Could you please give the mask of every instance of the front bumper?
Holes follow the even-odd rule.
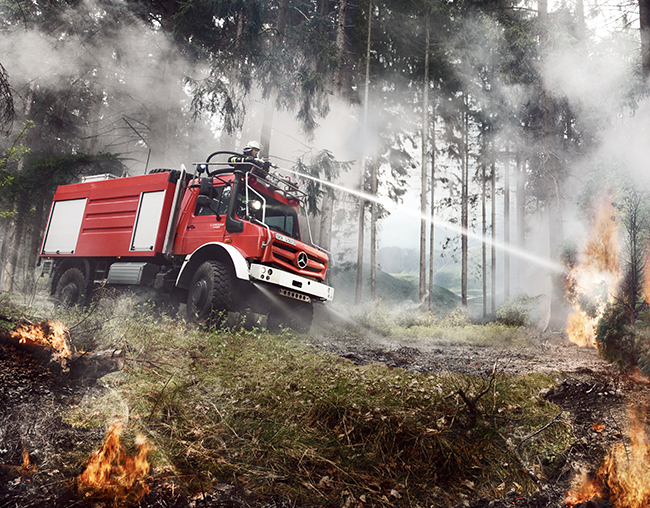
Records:
[[[252,279],[275,285],[287,289],[291,291],[305,294],[322,301],[329,301],[333,300],[334,294],[334,288],[327,285],[280,269],[259,264],[251,264],[249,270],[249,274]]]

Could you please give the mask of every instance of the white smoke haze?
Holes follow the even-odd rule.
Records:
[[[133,159],[129,164],[132,175],[144,172],[149,147],[151,151],[150,167],[178,167],[196,160],[198,150],[193,154],[189,153],[193,143],[213,137],[207,125],[193,124],[189,109],[190,99],[183,85],[184,77],[200,72],[193,68],[194,64],[184,59],[170,37],[160,31],[155,31],[122,9],[117,13],[108,13],[92,0],[85,0],[82,7],[68,10],[64,18],[67,23],[57,31],[48,34],[35,30],[0,33],[0,52],[3,64],[20,101],[28,99],[30,86],[65,93],[86,87],[103,96],[101,108],[96,117],[86,119],[93,131],[86,134],[97,137],[94,147],[96,151],[119,152]],[[147,147],[123,119],[128,118],[132,126],[147,141]]]

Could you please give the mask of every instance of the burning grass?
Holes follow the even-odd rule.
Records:
[[[316,352],[289,334],[271,335],[258,330],[208,333],[165,319],[158,321],[135,314],[132,318],[107,322],[99,340],[119,345],[130,351],[125,371],[107,376],[103,381],[107,389],[101,399],[85,401],[66,412],[65,420],[80,427],[101,426],[120,414],[129,436],[142,431],[153,444],[151,476],[164,478],[197,493],[216,481],[229,482],[264,499],[286,497],[305,505],[421,505],[450,506],[481,497],[498,497],[513,489],[523,494],[537,488],[523,468],[523,464],[539,477],[552,477],[572,439],[569,429],[559,421],[531,439],[530,435],[553,419],[561,410],[538,396],[540,390],[555,383],[549,377],[538,375],[514,377],[496,373],[492,381],[451,374],[420,375],[379,365],[357,366],[341,358]],[[459,393],[476,403],[472,412]]]

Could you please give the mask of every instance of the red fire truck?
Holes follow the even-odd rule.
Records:
[[[186,303],[188,319],[202,321],[233,312],[250,312],[266,316],[269,329],[287,326],[302,331],[308,330],[312,322],[314,302],[332,301],[334,290],[324,283],[328,264],[328,254],[314,245],[307,244],[301,234],[297,211],[307,195],[289,180],[254,164],[230,165],[228,158],[237,153],[220,151],[211,154],[204,163],[197,163],[193,175],[181,170],[154,170],[147,175],[119,178],[108,175],[87,178],[80,183],[60,186],[55,194],[40,254],[44,272],[49,274],[51,293],[61,305],[87,304],[96,288],[108,286],[142,286],[153,289],[171,302]]]

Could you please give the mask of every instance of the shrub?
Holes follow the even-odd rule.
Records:
[[[525,295],[520,295],[509,299],[496,309],[496,317],[497,321],[507,326],[530,326],[536,323],[539,319],[541,313],[540,308],[542,298],[541,294],[535,297],[529,297]]]
[[[457,307],[440,321],[441,326],[454,327],[462,327],[471,324],[470,316],[466,308],[461,307]]]
[[[618,364],[622,370],[626,371],[637,365],[638,352],[635,327],[631,321],[630,315],[625,305],[619,302],[615,302],[608,305],[598,323],[596,330],[596,340],[601,357],[609,362]]]

